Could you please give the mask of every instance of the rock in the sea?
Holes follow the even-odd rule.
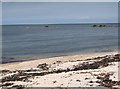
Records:
[[[49,26],[44,26],[47,27]]]

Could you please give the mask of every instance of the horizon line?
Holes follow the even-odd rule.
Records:
[[[53,25],[66,24],[95,24],[94,21],[93,23],[42,23],[44,24],[38,23],[29,23],[21,24],[23,23],[13,24],[0,24],[1,25]],[[102,22],[104,23],[100,22],[97,22],[96,24],[117,24],[120,22],[109,22],[111,23],[107,22]]]

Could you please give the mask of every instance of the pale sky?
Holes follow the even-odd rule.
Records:
[[[120,0],[0,0],[3,2],[119,2]]]
[[[75,2],[77,3],[73,2],[3,2],[2,5],[2,24],[44,24],[69,23],[117,23],[118,21],[118,3],[116,2]]]

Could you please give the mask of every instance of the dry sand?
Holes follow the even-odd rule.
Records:
[[[1,74],[0,81],[1,79],[3,80],[3,84],[0,84],[3,86],[8,88],[12,87],[16,88],[20,88],[21,86],[26,87],[99,87],[99,89],[118,88],[120,84],[119,76],[118,75],[118,71],[120,67],[119,65],[120,61],[120,55],[116,56],[114,55],[119,53],[115,52],[109,52],[102,53],[104,52],[100,53],[82,54],[79,55],[65,56],[49,58],[37,60],[23,62],[9,63],[5,64],[1,64],[1,70],[4,70],[4,72],[6,68],[8,72]],[[85,59],[89,59],[90,60],[85,60]],[[104,87],[105,88],[100,88],[100,87]],[[48,69],[44,69],[47,68],[48,66]],[[39,68],[38,66],[39,64]],[[41,66],[42,64],[42,68]]]

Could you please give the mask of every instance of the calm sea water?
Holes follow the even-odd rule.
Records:
[[[82,52],[106,52],[113,51],[117,49],[118,42],[118,29],[116,26],[116,24],[106,24],[113,27],[100,28],[96,28],[90,27],[93,25],[88,25],[72,24],[74,25],[71,24],[67,25],[48,25],[48,27],[45,27],[45,25],[23,25],[3,26],[2,29],[2,45],[3,57],[13,57],[16,59],[3,59],[3,62],[17,61],[28,60],[35,58],[43,58],[47,57],[65,55],[74,54]]]

